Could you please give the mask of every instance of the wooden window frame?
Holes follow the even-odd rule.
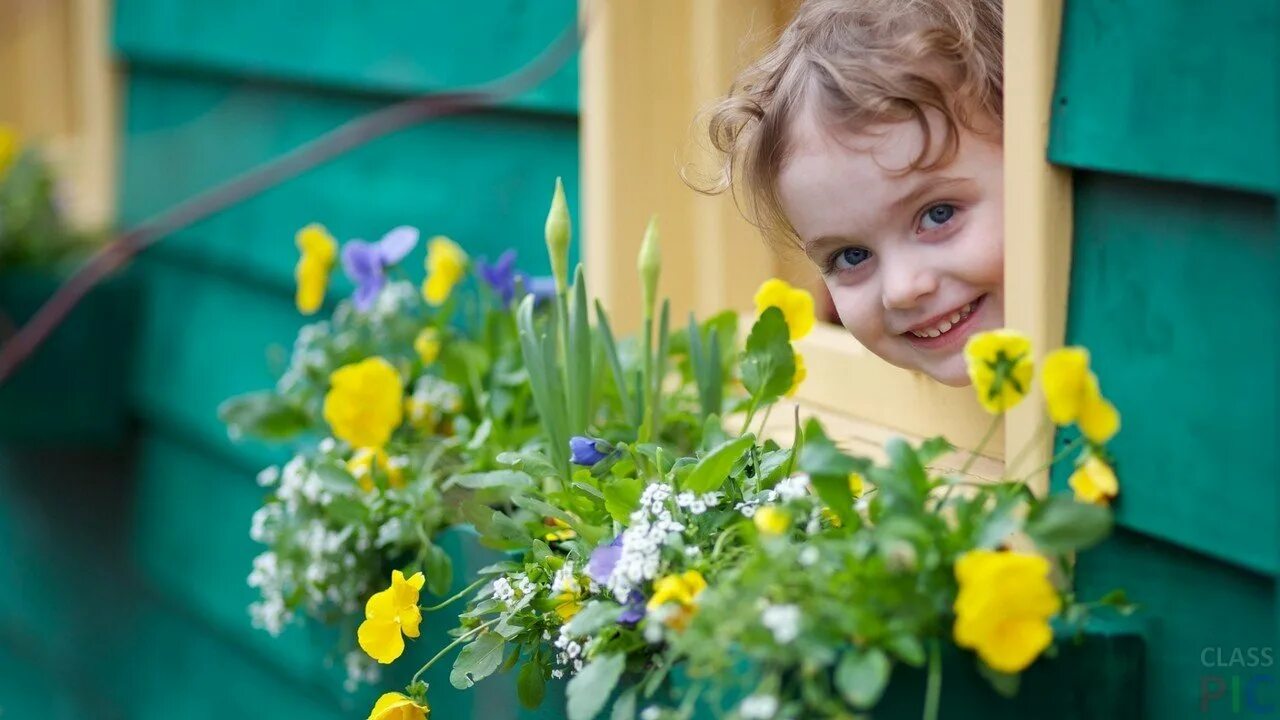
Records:
[[[639,326],[635,258],[650,213],[659,214],[664,253],[663,286],[679,322],[691,311],[704,317],[727,306],[749,312],[752,290],[767,277],[787,272],[727,198],[707,198],[690,191],[678,177],[682,162],[699,154],[696,116],[706,104],[725,91],[737,69],[767,44],[792,11],[795,0],[581,0],[590,28],[582,58],[581,122],[584,256],[594,290],[625,330]],[[1063,343],[1071,250],[1071,187],[1069,171],[1048,164],[1046,150],[1061,17],[1061,0],[1005,3],[1005,146],[1016,151],[1005,152],[1006,324],[1029,335],[1039,355]],[[798,400],[822,413],[851,417],[912,436],[943,434],[962,447],[975,447],[990,422],[967,388],[949,388],[918,374],[892,367],[855,343],[842,328],[822,324],[797,346],[805,355],[809,373]],[[1051,455],[1051,436],[1040,431],[1044,403],[1036,392],[1009,416],[987,452],[994,459],[1019,457],[1022,471],[1041,466]],[[1031,485],[1044,492],[1048,478],[1042,473]]]

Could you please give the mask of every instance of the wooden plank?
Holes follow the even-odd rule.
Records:
[[[1074,0],[1066,5],[1050,147],[1050,159],[1069,166],[1273,193],[1280,187],[1277,159],[1277,96],[1280,86],[1276,60],[1280,47],[1280,6],[1272,0],[1238,0],[1229,4],[1207,0],[1153,3],[1142,0]]]
[[[1076,173],[1076,228],[1068,341],[1089,347],[1105,394],[1115,402],[1123,417],[1123,427],[1112,444],[1122,483],[1117,519],[1121,524],[1258,570],[1277,571],[1277,478],[1280,474],[1276,369],[1280,354],[1270,328],[1280,314],[1280,302],[1274,290],[1280,267],[1274,201],[1254,196],[1087,173]]]
[[[213,3],[178,0],[125,0],[119,4],[116,27],[116,46],[129,63],[194,68],[249,77],[265,77],[362,92],[410,94],[448,90],[495,79],[518,69],[540,53],[576,18],[575,0],[489,0],[480,3],[424,2],[407,0],[355,3],[345,0],[314,0],[303,4],[281,0],[223,0]],[[511,107],[573,114],[577,107],[577,64],[573,60],[545,83],[510,103]]]
[[[266,278],[291,292],[297,252],[292,239],[297,228],[314,221],[322,222],[340,239],[375,239],[396,225],[409,224],[421,228],[425,239],[403,265],[410,277],[421,277],[426,236],[448,234],[474,255],[494,258],[507,248],[519,249],[522,267],[535,274],[550,272],[541,233],[556,176],[564,176],[571,198],[577,191],[577,124],[575,119],[494,112],[440,119],[366,145],[177,234],[156,248],[162,253],[176,253],[222,271]],[[122,220],[131,224],[293,148],[380,104],[368,99],[325,95],[203,77],[136,72],[131,74],[125,132]]]
[[[1050,165],[1045,158],[1062,8],[1060,1],[1007,4],[1004,9],[1004,147],[1005,325],[1028,335],[1038,358],[1061,345],[1065,332],[1072,235],[1071,215],[1072,201],[1070,172]],[[1003,451],[1006,458],[1022,458],[1021,467],[1009,468],[1016,474],[1046,465],[1051,458],[1052,438],[1038,431],[1045,419],[1046,407],[1038,387],[1007,416]],[[1048,490],[1048,475],[1040,473],[1029,482],[1033,490],[1042,493]]]

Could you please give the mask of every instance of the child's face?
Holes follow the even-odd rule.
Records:
[[[920,152],[925,135],[915,121],[882,126],[873,133],[836,134],[818,126],[810,113],[804,114],[793,131],[791,156],[780,171],[778,187],[782,208],[803,243],[805,253],[821,270],[843,325],[868,349],[896,366],[923,372],[951,386],[968,383],[962,350],[969,335],[1003,326],[1003,211],[1002,146],[961,129],[959,151],[952,162],[938,170],[902,172]],[[935,149],[943,133],[934,132]]]

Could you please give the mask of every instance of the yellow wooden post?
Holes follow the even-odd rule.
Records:
[[[1048,132],[1057,59],[1062,7],[1061,0],[1043,0],[1035,2],[1005,2],[1004,7],[1005,126],[1004,135],[1006,325],[1029,335],[1039,358],[1064,342],[1072,241],[1072,203],[1070,171],[1050,164],[1046,158]],[[1009,468],[1014,474],[1042,466],[1053,456],[1051,434],[1036,435],[1046,411],[1037,383],[1036,391],[1010,413],[1006,425],[1005,458],[1014,458],[1031,444],[1021,468]],[[1048,477],[1043,473],[1032,480],[1031,487],[1040,493],[1047,491]]]

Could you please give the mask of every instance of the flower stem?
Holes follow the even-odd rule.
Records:
[[[421,608],[421,612],[432,612],[443,608],[447,606],[466,595],[489,580],[483,578],[476,581],[461,591],[438,604],[431,606]]]
[[[938,720],[942,675],[940,644],[936,638],[930,642],[930,655],[923,720]]]
[[[972,451],[960,469],[958,474],[965,475],[975,462],[982,451],[994,435],[1000,424],[1003,416],[994,416],[986,432],[978,444]]]
[[[415,674],[412,678],[409,684],[411,685],[417,682],[423,673],[454,648],[470,639],[480,632],[497,623],[499,619],[495,619],[474,628],[456,639],[440,651],[423,665]]]
[[[771,412],[776,403],[771,403],[767,406],[761,422],[758,436],[763,437]]]

